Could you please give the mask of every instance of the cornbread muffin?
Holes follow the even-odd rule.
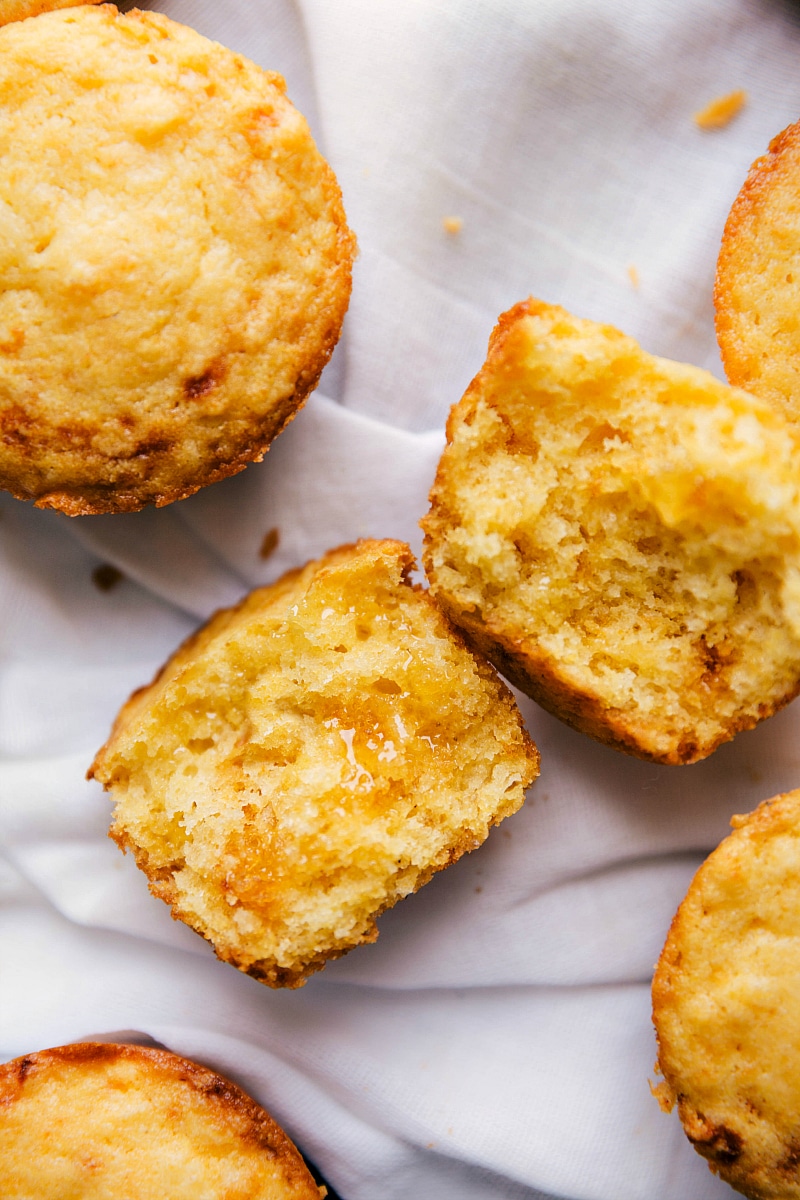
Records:
[[[266,1112],[236,1086],[207,1069],[163,1050],[130,1045],[83,1043],[33,1053],[0,1066],[0,1175],[4,1200],[166,1200],[320,1200],[327,1190],[317,1187],[296,1148]]]
[[[735,1188],[755,1200],[789,1200],[800,1196],[800,935],[800,790],[766,801],[751,815],[733,818],[734,832],[714,851],[696,875],[673,922],[655,974],[653,986],[653,1016],[659,1043],[658,1067],[665,1077],[655,1092],[667,1111],[676,1101],[685,1130],[697,1150],[709,1160],[711,1168]]]
[[[800,219],[797,200],[800,195],[800,122],[787,128],[771,142],[767,154],[755,161],[727,219],[718,261],[715,291],[716,329],[725,371],[730,383],[747,389],[786,415],[794,423],[800,422],[800,329],[796,316],[800,303]]]
[[[0,256],[0,485],[18,497],[71,514],[127,511],[170,503],[259,459],[314,386],[336,343],[349,297],[353,248],[336,180],[314,145],[306,122],[285,97],[284,80],[155,12],[122,14],[104,5],[51,12],[0,28],[0,208],[3,220]]]
[[[797,439],[778,415],[743,392],[730,389],[696,368],[651,357],[623,334],[531,299],[502,316],[491,338],[487,362],[449,418],[448,437],[425,520],[425,565],[435,597],[472,642],[515,684],[568,724],[613,747],[652,761],[676,764],[696,761],[792,699],[800,686],[800,511]]]
[[[18,21],[56,9],[71,7],[76,7],[83,3],[101,3],[103,0],[0,0],[0,25],[4,25],[13,21]]]
[[[148,875],[151,891],[212,943],[219,957],[272,986],[299,986],[328,960],[377,937],[375,917],[485,839],[491,826],[518,809],[538,769],[538,758],[512,697],[488,666],[469,651],[426,592],[408,582],[414,562],[407,545],[391,541],[367,541],[340,548],[219,613],[177,652],[150,686],[132,695],[89,772],[112,792],[116,805],[111,835]]]

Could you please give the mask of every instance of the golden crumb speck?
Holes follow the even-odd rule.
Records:
[[[628,277],[634,289],[638,290],[640,283],[640,278],[638,269],[635,264],[628,264],[627,271]]]
[[[443,217],[442,225],[445,232],[450,235],[457,235],[462,231],[464,220],[460,217],[451,215]]]
[[[702,129],[712,129],[724,127],[742,110],[748,100],[747,91],[739,89],[713,99],[703,108],[694,114],[695,124]]]
[[[123,573],[115,566],[111,564],[105,563],[95,567],[92,572],[92,581],[97,589],[104,592],[108,592],[117,586],[124,578]]]
[[[274,552],[279,544],[280,538],[279,529],[273,526],[264,536],[259,551],[259,557],[264,560],[268,559]]]

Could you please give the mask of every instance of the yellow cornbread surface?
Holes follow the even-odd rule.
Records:
[[[76,7],[84,3],[101,3],[103,0],[0,0],[0,25],[29,18],[51,10],[69,7]]]
[[[84,1042],[30,1054],[0,1066],[0,1176],[3,1200],[198,1200],[211,1197],[228,1200],[319,1200],[325,1191],[317,1187],[297,1150],[268,1114],[236,1086],[203,1067],[157,1048]]]
[[[623,751],[664,763],[694,762],[790,700],[800,688],[800,511],[797,440],[780,416],[743,392],[730,389],[696,368],[651,357],[621,333],[530,299],[503,316],[492,337],[487,362],[449,418],[448,437],[425,520],[425,568],[436,598],[467,635],[514,683],[567,723]]]
[[[485,839],[491,826],[521,806],[525,789],[538,772],[538,754],[525,733],[514,700],[487,664],[472,655],[426,593],[407,582],[413,559],[405,544],[384,540],[341,548],[247,597],[238,607],[219,613],[173,657],[151,686],[133,695],[91,769],[117,802],[112,835],[148,874],[152,891],[213,944],[220,957],[273,986],[297,986],[325,961],[377,936],[375,916]]]
[[[766,801],[749,816],[733,818],[734,832],[714,851],[696,875],[675,918],[657,968],[653,985],[653,1017],[659,1041],[659,1068],[665,1078],[657,1090],[662,1107],[669,1108],[677,1101],[685,1131],[697,1150],[708,1159],[713,1170],[753,1200],[791,1200],[800,1196],[800,990],[800,790]]]
[[[800,213],[797,206],[800,189],[800,123],[796,123],[773,139],[766,154],[754,162],[726,222],[717,268],[715,291],[716,327],[724,368],[729,381],[759,396],[796,423],[800,422],[800,325],[797,314],[800,307]]]
[[[104,5],[51,12],[0,28],[0,486],[19,497],[72,514],[131,510],[180,498],[257,460],[314,387],[338,337],[349,297],[353,239],[347,227],[336,180],[314,145],[306,122],[286,98],[283,79],[157,13],[134,11],[125,16]]]

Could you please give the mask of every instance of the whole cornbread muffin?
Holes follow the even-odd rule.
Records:
[[[725,226],[717,268],[715,291],[716,327],[724,368],[729,381],[762,398],[797,424],[800,420],[800,331],[796,317],[800,301],[800,122],[789,127],[772,140],[767,153],[755,161],[732,207]]]
[[[800,790],[764,802],[752,815],[733,817],[734,832],[715,850],[699,870],[673,922],[653,981],[653,1016],[659,1043],[658,1067],[665,1077],[655,1093],[667,1111],[676,1101],[687,1136],[717,1174],[753,1200],[792,1200],[800,1196],[800,1071],[800,995],[797,984],[800,973]]]
[[[0,1176],[4,1200],[201,1200],[320,1200],[326,1189],[318,1188],[296,1148],[268,1114],[239,1088],[205,1068],[161,1049],[122,1044],[80,1043],[32,1053],[0,1066]]]
[[[349,298],[354,241],[347,227],[337,182],[315,146],[306,123],[285,96],[283,79],[161,15],[102,6],[63,9],[0,28],[0,431],[0,485],[19,498],[74,514],[128,511],[181,498],[258,460],[313,388],[335,345]]]
[[[769,407],[693,367],[651,357],[623,334],[531,299],[502,316],[491,338],[487,361],[448,420],[448,436],[425,520],[425,565],[435,597],[469,638],[511,681],[567,723],[602,742],[645,759],[672,764],[694,762],[791,700],[800,689],[800,444],[791,430]]]
[[[218,956],[272,986],[298,986],[327,960],[377,936],[375,917],[485,839],[491,826],[520,808],[526,788],[538,773],[538,754],[523,728],[514,700],[487,664],[471,653],[426,592],[408,581],[414,562],[407,545],[391,541],[368,541],[341,548],[247,597],[238,607],[220,612],[176,653],[152,683],[131,697],[89,773],[111,790],[116,805],[111,835],[146,871],[152,892],[213,944]]]

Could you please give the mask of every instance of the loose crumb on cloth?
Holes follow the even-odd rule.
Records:
[[[694,120],[697,126],[703,129],[722,128],[738,115],[747,102],[748,97],[746,90],[740,89],[718,97],[710,101],[705,107],[694,114]]]

